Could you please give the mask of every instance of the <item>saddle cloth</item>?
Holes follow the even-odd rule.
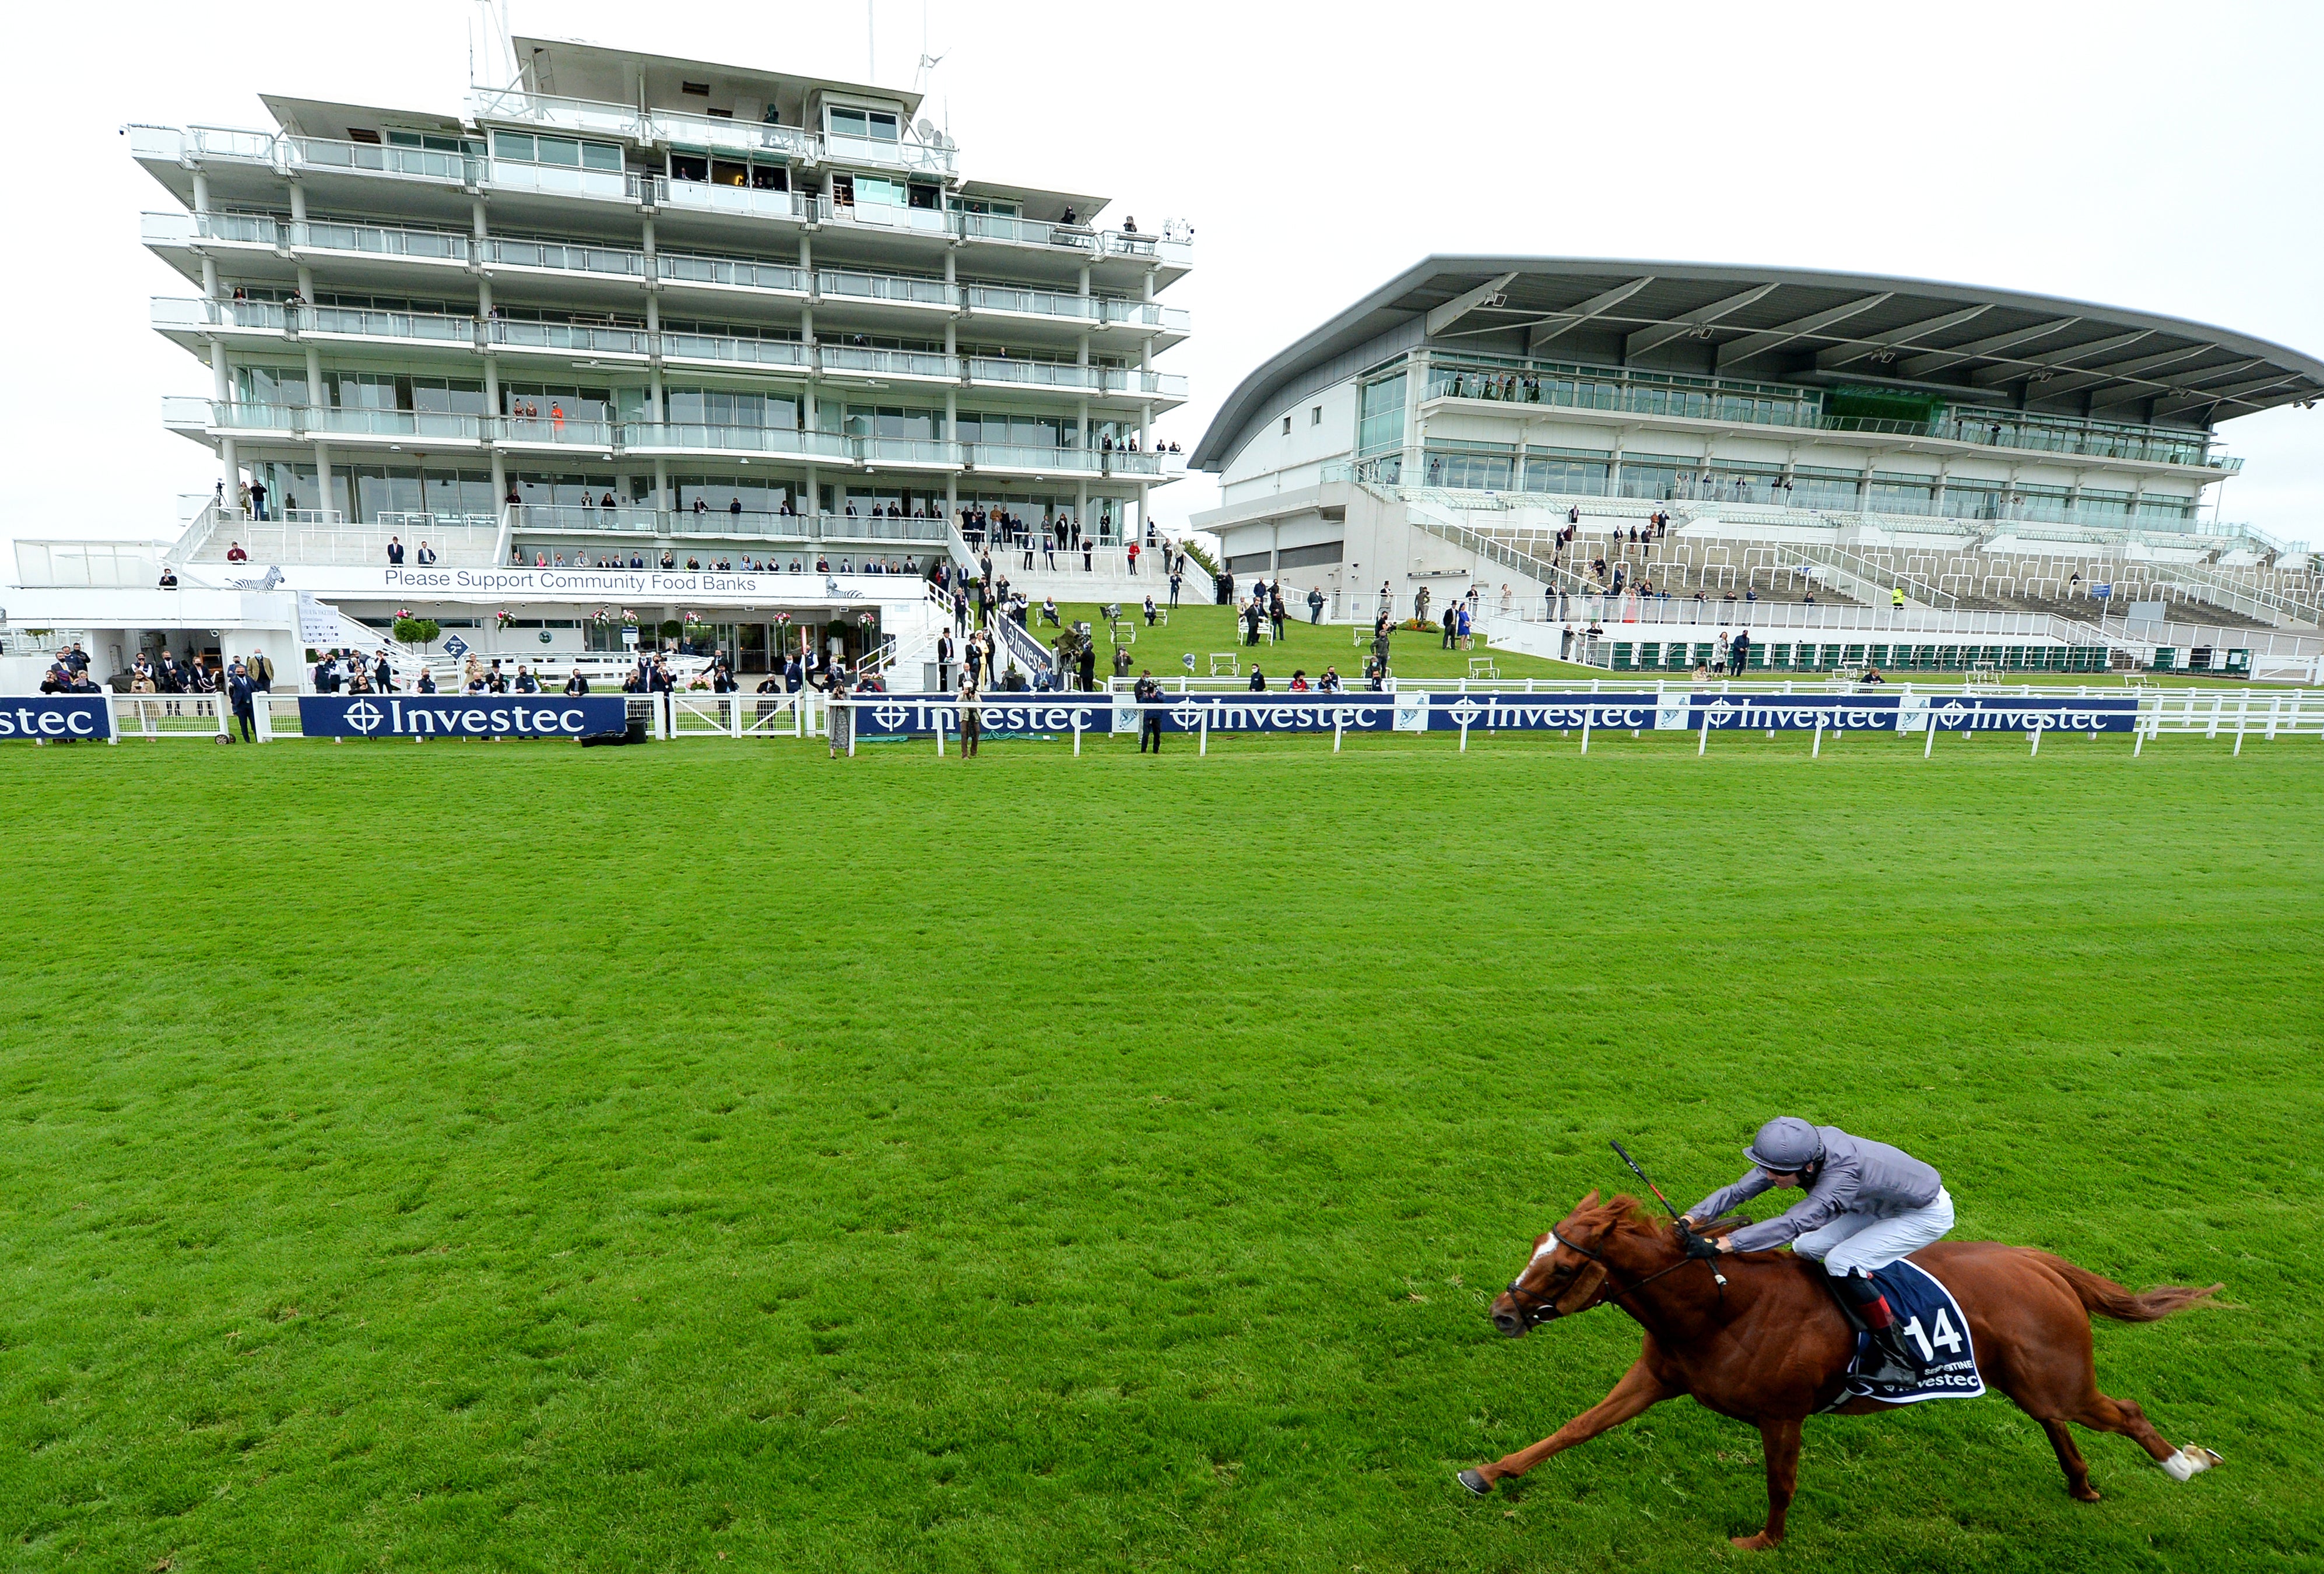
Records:
[[[1859,1375],[1869,1338],[1860,1333],[1857,1337],[1858,1349],[1835,1404],[1867,1396],[1886,1404],[1899,1404],[1944,1398],[1980,1397],[1987,1390],[1976,1365],[1969,1322],[1950,1291],[1935,1277],[1908,1259],[1901,1259],[1870,1275],[1890,1307],[1902,1343],[1927,1364],[1918,1382],[1904,1385],[1873,1383]]]

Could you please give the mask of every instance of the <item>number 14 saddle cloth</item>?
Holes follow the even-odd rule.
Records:
[[[1987,1391],[1976,1364],[1969,1322],[1949,1289],[1930,1273],[1905,1258],[1874,1272],[1871,1278],[1889,1305],[1902,1344],[1925,1366],[1918,1380],[1907,1385],[1877,1384],[1859,1375],[1869,1339],[1860,1331],[1857,1336],[1857,1351],[1842,1387],[1827,1410],[1866,1396],[1892,1405],[1946,1398],[1980,1397]]]

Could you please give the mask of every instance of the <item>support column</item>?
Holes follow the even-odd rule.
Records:
[[[1621,470],[1627,437],[1627,428],[1617,428],[1609,465],[1607,483],[1608,490],[1606,495],[1612,499],[1621,496]]]
[[[1413,485],[1425,483],[1425,425],[1418,411],[1426,389],[1429,364],[1426,350],[1414,352],[1406,360],[1403,439],[1400,461],[1402,484]]]
[[[304,246],[306,243],[304,226],[307,220],[306,200],[302,182],[294,178],[289,181],[289,198],[294,231],[291,243],[297,246]]]
[[[327,520],[329,511],[334,505],[330,450],[327,440],[318,438],[313,443],[319,495],[314,506],[322,511],[320,517]],[[351,494],[349,515],[354,513],[354,500]]]

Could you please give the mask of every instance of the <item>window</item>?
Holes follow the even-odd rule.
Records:
[[[894,143],[899,141],[899,124],[896,115],[835,106],[827,109],[828,133],[833,136]]]
[[[682,81],[681,87],[683,95],[708,97],[711,90],[709,84],[688,81]]]
[[[622,154],[618,145],[580,142],[570,138],[497,132],[493,134],[493,156],[504,160],[564,167],[620,171],[623,167]]]
[[[1323,415],[1323,408],[1319,405],[1312,408],[1311,412],[1311,427],[1320,426]]]
[[[380,134],[377,131],[363,128],[350,128],[348,133],[349,141],[374,145],[379,145],[382,140]]]
[[[1287,415],[1282,419],[1282,434],[1287,436],[1291,433],[1292,420]]]

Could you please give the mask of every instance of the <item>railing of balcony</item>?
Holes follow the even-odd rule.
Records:
[[[949,216],[957,221],[959,233],[964,237],[1043,245],[1051,245],[1093,253],[1098,249],[1098,235],[1090,229],[995,215],[960,212]]]
[[[515,122],[639,140],[650,140],[650,132],[636,106],[532,93],[518,88],[500,89],[476,87],[472,89],[472,110],[476,120]]]
[[[949,308],[957,304],[957,288],[940,280],[858,272],[822,270],[816,272],[816,291],[821,296]]]
[[[272,164],[276,161],[277,138],[271,133],[219,127],[196,125],[187,129],[185,145],[198,158],[223,158]]]
[[[958,359],[937,353],[856,347],[825,344],[816,352],[825,372],[851,372],[886,375],[954,380],[960,375]]]
[[[971,357],[968,376],[973,382],[1099,391],[1102,388],[1102,369],[1094,366],[1006,358]]]
[[[338,169],[398,175],[408,178],[464,185],[475,184],[483,161],[466,153],[298,136],[286,136],[277,139],[282,160],[290,166],[320,170]]]
[[[1050,447],[1028,445],[977,443],[962,445],[966,462],[971,467],[1065,474],[1100,474],[1100,454],[1095,450]]]
[[[1138,303],[1102,302],[1098,298],[1042,290],[972,284],[965,287],[965,303],[971,311],[1030,315],[1081,320],[1096,320],[1111,305],[1133,305]]]
[[[812,364],[807,346],[795,341],[724,336],[662,330],[660,353],[668,359],[712,361],[742,364],[803,368]]]
[[[1184,375],[1151,372],[1132,368],[1104,368],[1103,373],[1103,387],[1107,392],[1125,392],[1167,398],[1183,398],[1187,391],[1187,380]]]
[[[470,236],[450,232],[311,220],[282,226],[291,249],[312,249],[462,262],[467,261],[471,253]]]
[[[522,540],[530,558],[557,553],[553,538],[606,535],[702,540],[761,540],[839,545],[942,543],[948,538],[946,521],[938,519],[788,513],[719,507],[706,501],[690,509],[666,511],[632,504],[608,509],[571,505],[522,505],[512,511],[512,534]],[[582,552],[565,566],[595,566],[585,554],[599,548],[583,543]],[[640,548],[615,547],[613,566],[629,566],[625,554]],[[648,553],[646,566],[659,562]]]
[[[819,151],[816,136],[799,127],[654,109],[650,112],[652,129],[659,140],[712,149],[728,149],[744,152],[778,152],[812,161]]]
[[[619,200],[631,196],[630,177],[622,170],[570,167],[494,158],[484,165],[483,179],[500,189],[550,196],[564,196]]]
[[[611,422],[596,419],[571,419],[553,414],[547,416],[512,416],[498,418],[493,424],[498,442],[518,446],[544,446],[587,448],[608,452],[615,446],[616,427]]]
[[[626,424],[622,430],[622,445],[629,449],[653,448],[780,454],[844,460],[850,456],[846,439],[838,434],[779,428],[673,422],[638,422]]]
[[[815,198],[805,193],[634,176],[632,180],[648,179],[654,183],[654,205],[768,219],[802,219],[816,216]],[[642,203],[650,198],[633,190],[632,194]]]
[[[503,346],[591,354],[611,354],[644,357],[650,353],[650,335],[641,329],[569,323],[495,318],[487,326],[490,343]]]
[[[1157,302],[1108,299],[1102,302],[1104,320],[1110,325],[1118,324],[1154,327],[1175,332],[1187,332],[1190,326],[1190,314],[1184,308],[1165,307]]]
[[[485,261],[493,264],[632,278],[644,277],[645,260],[641,252],[566,243],[497,238],[484,242]]]
[[[658,253],[656,260],[658,276],[668,281],[802,293],[807,289],[805,271],[785,264],[676,253]]]
[[[963,463],[961,446],[952,441],[872,437],[850,439],[857,456],[867,464],[958,466]]]

